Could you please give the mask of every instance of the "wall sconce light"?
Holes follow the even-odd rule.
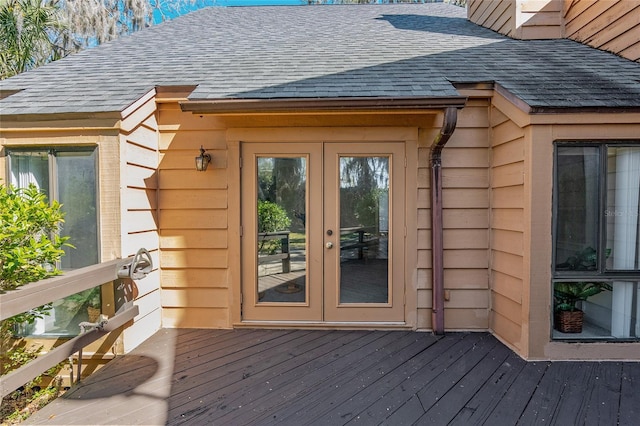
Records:
[[[208,165],[211,161],[211,155],[205,152],[205,150],[201,144],[200,152],[200,156],[195,157],[196,169],[198,171],[206,171]]]

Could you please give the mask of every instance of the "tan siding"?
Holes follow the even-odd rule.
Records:
[[[605,1],[585,0],[565,0],[565,8],[564,17],[566,24],[566,33],[567,37],[603,50],[613,52],[632,60],[640,61],[640,19],[640,0],[609,0]]]
[[[205,248],[225,249],[228,247],[226,230],[195,229],[195,230],[182,229],[174,231],[168,230],[163,231],[163,234],[160,239],[163,248],[172,249],[184,249],[189,248],[196,249]]]
[[[488,328],[488,312],[489,306],[488,289],[489,238],[488,234],[489,180],[488,104],[486,100],[470,98],[467,106],[459,112],[457,128],[443,151],[442,162],[444,245],[444,283],[449,299],[445,304],[445,329],[479,329]],[[420,148],[418,159],[418,282],[425,282],[427,288],[419,291],[418,306],[418,327],[427,328],[431,326],[432,282],[430,188],[429,147]],[[478,311],[485,312],[478,316]]]
[[[175,250],[163,249],[160,259],[163,268],[170,269],[208,268],[215,269],[226,269],[228,265],[227,258],[227,249],[201,249],[173,249]]]
[[[499,229],[523,232],[524,228],[524,213],[523,209],[494,209],[491,214],[491,229]]]
[[[515,38],[524,39],[545,39],[562,38],[564,30],[564,22],[562,18],[563,5],[562,0],[526,0],[517,2],[516,19],[516,34]]]
[[[480,0],[468,0],[468,19],[473,22],[491,29],[502,34],[513,36],[516,27],[515,16],[515,3],[509,0],[496,0],[492,1]]]
[[[494,0],[490,1],[482,0],[470,0],[467,15],[471,21],[505,35],[519,39],[538,39],[561,38],[563,33],[563,21],[562,16],[563,4],[562,0]]]
[[[196,189],[227,189],[227,174],[226,170],[209,167],[206,172],[199,172],[195,170],[195,161],[189,167],[181,170],[167,170],[161,169],[159,173],[159,186],[163,189],[191,190]],[[199,153],[199,147],[193,149],[194,157]]]
[[[227,289],[213,288],[179,288],[177,289],[164,289],[162,293],[162,303],[165,308],[226,308],[227,302]]]
[[[170,308],[168,307],[163,309],[163,326],[170,328],[211,328],[215,329],[224,328],[229,328],[229,308]]]
[[[492,270],[522,280],[524,275],[523,266],[523,256],[521,255],[509,253],[497,250],[496,247],[492,247]]]
[[[158,131],[154,93],[149,93],[124,111],[121,123],[120,146],[121,212],[122,234],[122,256],[134,255],[140,247],[147,249],[151,254],[155,268],[159,268],[159,251],[157,202],[158,160]],[[125,334],[125,346],[132,348],[134,344],[141,342],[161,326],[160,279],[159,269],[137,283],[139,293],[135,302],[140,308],[140,313]]]
[[[507,275],[497,271],[492,271],[492,293],[499,294],[504,297],[510,299],[516,303],[521,304],[522,302],[522,279]],[[520,323],[519,319],[522,315],[518,315],[512,320]]]
[[[223,189],[205,189],[191,190],[187,192],[177,189],[163,189],[159,196],[159,203],[163,209],[183,209],[185,205],[197,209],[226,209],[228,205],[227,191]]]
[[[492,160],[490,177],[491,187],[491,225],[490,229],[491,263],[490,283],[491,289],[491,327],[498,336],[516,349],[520,347],[523,308],[521,297],[523,290],[524,262],[524,202],[525,192],[524,165],[526,145],[524,131],[510,116],[514,113],[513,108],[505,108],[505,103],[492,108],[491,120],[492,128]]]
[[[504,252],[522,256],[524,255],[523,233],[519,231],[513,231],[498,229],[493,229],[491,232],[491,247],[500,247]]]
[[[491,177],[491,181],[493,189],[514,186],[520,186],[524,184],[523,162],[521,161],[503,165],[495,165],[492,170]]]
[[[487,308],[476,309],[466,308],[464,309],[445,309],[445,322],[447,329],[454,330],[485,330],[488,326],[489,317]]]
[[[488,231],[481,229],[444,229],[444,246],[445,250],[450,249],[488,249]]]
[[[448,269],[444,271],[444,276],[448,289],[471,289],[486,288],[488,284],[488,268],[482,268],[474,269],[472,268],[465,269]]]
[[[189,210],[187,205],[184,209],[173,209],[161,210],[160,227],[163,229],[227,229],[227,211],[219,209],[215,210],[197,209]]]
[[[231,287],[229,269],[228,192],[228,174],[226,132],[215,118],[182,113],[176,104],[164,103],[159,106],[160,160],[158,205],[159,209],[161,258],[163,294],[163,325],[167,327],[201,327],[230,328],[229,288]],[[206,172],[196,172],[194,158],[198,155],[201,145],[212,155],[212,161]]]
[[[640,19],[640,0],[469,0],[467,15],[470,21],[516,39],[534,39],[569,38],[603,50],[612,52],[634,61],[640,61]]]
[[[489,222],[489,217],[488,210],[483,208],[479,208],[475,209],[447,209],[446,215],[444,215],[443,221],[445,229],[457,228],[466,229],[471,229],[475,228],[480,229],[487,229]]]
[[[183,288],[187,287],[200,288],[227,288],[228,275],[228,270],[224,269],[217,269],[203,268],[199,269],[193,268],[188,269],[184,268],[178,269],[167,269],[162,271],[163,284],[163,288]]]
[[[523,333],[522,332],[522,326],[518,323],[513,322],[512,320],[496,312],[492,312],[490,323],[491,328],[496,336],[503,342],[518,352],[522,346]]]

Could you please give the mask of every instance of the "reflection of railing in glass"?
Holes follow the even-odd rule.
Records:
[[[388,244],[389,235],[389,192],[390,186],[389,157],[378,156],[372,157],[340,157],[340,276],[340,303],[388,303],[389,271]]]
[[[304,302],[306,298],[306,244],[306,157],[258,157],[257,162],[258,185],[257,196],[257,243],[256,252],[258,268],[257,272],[258,300],[262,302]]]

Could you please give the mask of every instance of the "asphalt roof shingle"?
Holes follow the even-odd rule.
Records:
[[[567,40],[522,41],[510,39],[467,21],[465,9],[445,4],[397,4],[393,5],[356,5],[348,6],[207,8],[68,57],[37,69],[0,82],[2,90],[21,90],[0,101],[0,115],[121,111],[156,86],[198,85],[189,98],[196,100],[361,97],[454,97],[459,95],[451,82],[496,82],[532,107],[564,108],[579,107],[640,107],[640,64]]]

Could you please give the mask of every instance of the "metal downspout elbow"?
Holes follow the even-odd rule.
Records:
[[[433,143],[430,154],[431,178],[431,195],[432,267],[433,276],[432,285],[432,324],[433,332],[438,335],[444,334],[444,273],[443,258],[444,254],[443,241],[443,222],[441,153],[444,147],[455,130],[457,122],[457,108],[450,107],[445,110],[444,115],[443,125]]]

